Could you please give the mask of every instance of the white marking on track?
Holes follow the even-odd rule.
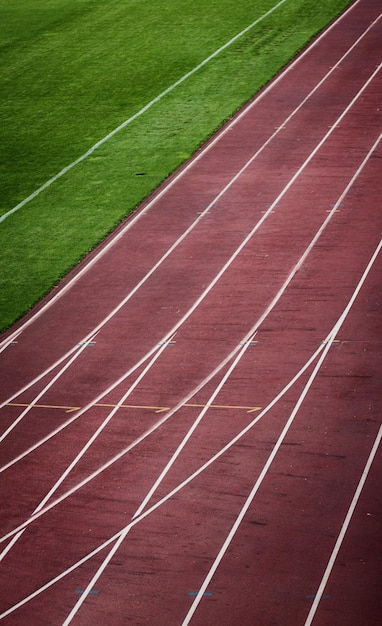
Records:
[[[378,432],[364,469],[345,518],[325,571],[323,577],[319,586],[313,603],[307,618],[305,622],[304,626],[310,626],[316,613],[320,600],[324,593],[325,588],[336,560],[338,554],[360,496],[375,457],[382,437],[382,425],[381,425]]]
[[[74,468],[86,453],[97,438],[106,427],[118,410],[128,397],[138,385],[147,372],[161,355],[166,347],[165,343],[156,353],[148,364],[134,382],[125,393],[118,404],[114,407],[79,452],[49,491],[33,512],[32,517],[42,509],[52,496],[58,489]],[[2,561],[5,556],[15,544],[24,532],[22,529],[12,540],[0,555],[0,561]]]
[[[1,614],[0,620],[42,593],[57,582],[62,579],[110,545],[119,540],[123,536],[134,526],[166,502],[188,484],[214,461],[218,458],[248,431],[248,426],[200,468],[150,508],[87,555],[73,565],[28,596]],[[376,259],[382,247],[382,240],[381,240],[370,260],[346,307],[327,337],[328,340],[324,347],[322,343],[300,372],[305,371],[314,358],[321,352],[323,352],[300,397],[291,416],[286,424],[262,472],[270,465],[269,459],[273,459],[285,436],[289,424],[301,405],[322,363],[330,348],[330,339],[334,339],[344,322]],[[194,613],[205,590],[204,585],[199,591],[183,625],[187,624],[191,618],[190,612]],[[236,530],[236,521],[224,545],[226,552],[228,540],[234,530],[231,540]],[[221,555],[220,561],[224,555],[221,550],[217,558]],[[258,421],[260,416],[251,423],[252,425]],[[253,489],[259,484],[260,476]],[[248,507],[246,502],[242,510]],[[215,566],[216,560],[210,571]],[[294,378],[295,381],[300,373]]]

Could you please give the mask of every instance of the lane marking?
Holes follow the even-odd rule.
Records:
[[[310,626],[316,613],[321,598],[325,597],[323,594],[337,557],[339,551],[349,526],[352,517],[368,475],[378,449],[382,436],[382,425],[381,425],[378,432],[364,469],[350,505],[331,555],[311,608],[306,620],[304,626]]]
[[[213,593],[209,592],[204,592],[203,596],[205,597],[209,597],[213,596]],[[191,596],[196,596],[198,592],[188,592],[188,595]]]
[[[266,95],[302,60],[311,52],[314,48],[346,15],[352,11],[361,0],[357,0],[349,7],[327,28],[317,37],[311,45],[307,46],[297,58],[293,61],[267,86],[254,99],[244,106],[229,124],[221,129],[212,140],[205,145],[200,152],[193,157],[166,185],[156,192],[154,197],[138,212],[130,219],[126,225],[122,228],[90,259],[84,265],[58,292],[15,331],[0,343],[0,353],[9,341],[20,334],[59,299],[101,258],[109,251],[140,218],[144,214],[153,207],[158,200],[164,195],[210,150],[236,125],[240,122],[243,117]],[[296,110],[296,112],[330,75],[334,70],[351,52],[375,25],[381,16],[378,16],[350,47],[346,52],[302,102]],[[285,119],[290,120],[294,113]]]
[[[218,453],[174,489],[150,508],[145,511],[142,515],[134,520],[84,557],[41,587],[11,607],[0,615],[0,619],[10,614],[51,587],[109,546],[120,539],[131,528],[153,512],[188,484],[210,465],[243,436],[250,428],[247,426]],[[346,308],[328,335],[329,338],[339,332],[339,330],[362,286],[374,262],[377,257],[382,246],[382,239],[360,280]],[[311,364],[323,349],[322,343],[320,346],[305,365],[289,384],[280,392],[279,397],[285,393]],[[252,425],[259,420],[260,416],[252,422]],[[271,402],[269,406],[273,405],[274,401]],[[5,540],[8,536],[0,540],[1,541]],[[324,350],[328,351],[328,345]],[[204,593],[205,589],[199,589]],[[380,432],[382,435],[382,426]]]
[[[202,410],[174,452],[162,471],[141,503],[133,517],[133,520],[140,515],[170,470],[201,422],[208,410],[209,406],[213,403],[227,381],[246,352],[250,344],[250,341],[244,343],[237,355],[209,398],[208,402]],[[257,327],[250,340],[253,341],[258,331],[257,332]]]
[[[26,408],[22,412],[3,433],[0,437],[0,442],[2,442],[22,420],[25,416],[30,410],[31,406],[38,402],[45,394],[54,384],[58,379],[71,365],[80,355],[86,347],[84,344],[67,362],[63,367],[46,385],[35,397],[31,405]]]
[[[303,390],[275,445],[233,525],[201,586],[199,591],[184,620],[181,626],[187,626],[190,622],[202,598],[203,594],[210,583],[214,575],[233,539],[238,529],[255,497],[286,436],[320,369],[330,349],[330,342],[328,341]],[[382,246],[382,240],[381,240],[366,268],[351,298],[343,312],[330,333],[328,338],[334,339],[338,333],[354,303],[377,257]],[[317,594],[317,598],[313,605],[314,607],[319,601],[319,596],[321,596],[325,585],[321,584]],[[382,425],[379,431],[378,445],[382,434]],[[305,626],[310,626],[309,616]],[[312,606],[312,618],[314,614]],[[372,450],[376,449],[375,444]]]
[[[65,167],[59,172],[26,198],[0,217],[0,223],[8,217],[23,207],[74,167],[82,162],[96,150],[139,117],[185,81],[240,38],[265,19],[288,0],[280,0],[277,4],[228,41],[222,46],[187,73],[134,114],[96,143],[82,155]]]

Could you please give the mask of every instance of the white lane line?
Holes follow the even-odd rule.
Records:
[[[331,347],[331,343],[335,338],[344,322],[377,257],[382,245],[382,240],[381,240],[358,284],[347,306],[328,337],[326,345],[295,406],[262,470],[249,495],[219,552],[213,564],[203,582],[181,626],[187,626],[190,622],[212,578],[223,558],[258,490],[262,483],[290,428],[294,419],[311,387]]]
[[[215,560],[181,626],[187,626],[200,602],[215,572],[227,550],[233,538],[267,473],[293,422],[331,347],[332,342],[339,331],[367,275],[362,277],[348,305],[327,339],[324,350],[294,408],[276,444],[238,516],[220,551]],[[89,591],[93,588],[130,531],[131,526],[123,531],[114,545],[86,587],[83,595],[77,602],[69,614],[63,625],[67,626],[79,610],[86,598]],[[171,459],[169,466],[173,463],[189,438],[187,435]],[[218,387],[219,391],[236,366],[237,361],[235,361]],[[143,509],[142,505],[133,518],[133,521]],[[370,270],[373,263],[370,262],[366,271]],[[195,424],[199,424],[200,420],[196,420]],[[253,421],[259,421],[260,416]],[[191,436],[193,429],[189,430]]]
[[[320,584],[315,598],[307,618],[305,622],[304,626],[310,626],[314,618],[321,598],[324,593],[325,588],[331,573],[341,546],[360,496],[376,454],[382,437],[382,425],[381,425],[364,469],[354,495],[335,545],[332,553],[329,559],[327,566]]]
[[[229,124],[223,127],[215,136],[215,137],[204,146],[201,151],[191,158],[189,162],[173,177],[169,181],[164,187],[159,190],[151,200],[143,206],[145,212],[153,207],[160,198],[164,195],[210,150],[270,91],[307,55],[311,52],[314,47],[362,0],[357,0],[345,11],[326,29],[292,62],[255,98],[246,105],[242,109]],[[124,234],[134,225],[136,221],[142,217],[142,212],[139,211],[130,219],[125,226],[115,233],[108,243],[103,246],[92,258],[88,260],[78,272],[64,285],[37,311],[4,340],[0,342],[0,346],[13,340],[39,317],[71,288],[101,257],[108,252],[111,247],[115,245]],[[360,36],[356,43],[358,43],[368,31],[375,22]]]
[[[260,227],[304,170],[319,150],[335,129],[338,124],[344,117],[370,84],[380,70],[382,63],[380,63],[369,78],[347,106],[317,145],[276,198],[262,217],[252,229],[205,290],[185,315],[173,328],[165,337],[161,342],[167,342],[170,338],[181,326],[188,318],[205,298],[213,288]],[[151,357],[156,347],[145,355],[144,360]],[[97,400],[92,402],[90,407],[106,394],[104,392]],[[44,394],[42,393],[37,397],[39,398]],[[30,406],[26,411],[31,410]],[[83,415],[83,410],[79,413]]]
[[[103,550],[115,542],[131,528],[144,519],[172,497],[182,489],[200,474],[231,447],[258,421],[260,416],[259,416],[245,428],[233,439],[208,461],[196,471],[150,508],[148,509],[137,518],[132,521],[125,527],[66,570],[62,572],[57,576],[28,596],[1,614],[0,619],[2,619],[45,591]],[[382,247],[382,241],[381,239],[368,265],[355,289],[347,306],[327,336],[324,344],[321,344],[314,354],[293,379],[294,382],[302,375],[317,356],[323,349],[327,353],[331,344],[343,323],[347,315],[366,279]],[[293,385],[292,380],[284,389],[279,396],[283,395]]]
[[[99,475],[120,459],[132,449],[161,426],[210,381],[233,359],[240,348],[241,343],[247,344],[257,331],[260,326],[276,305],[297,272],[300,269],[329,222],[366,165],[382,138],[381,134],[359,166],[337,201],[301,257],[268,307],[240,343],[210,375],[194,390],[166,415],[141,436],[102,466],[49,505],[40,511],[38,516],[33,516],[18,527],[0,539],[0,543],[5,541],[60,503]],[[264,410],[247,426],[248,430],[270,410],[300,377],[315,359],[328,339],[329,335],[320,347],[298,373]],[[144,501],[145,505],[155,490],[151,489]],[[239,439],[248,431],[244,430],[239,435]],[[160,482],[156,481],[155,488],[159,486]],[[4,469],[10,466],[9,463]]]
[[[250,330],[250,335],[249,342],[253,340],[260,326],[276,305],[294,277],[303,264],[336,211],[363,170],[372,155],[375,151],[382,138],[382,132],[356,171],[319,229],[306,249],[304,253],[287,278],[283,285],[264,313]],[[213,404],[218,394],[232,373],[243,356],[249,344],[246,342],[244,346],[224,376],[221,382],[212,394],[201,412],[178,447],[142,503],[134,517],[140,514],[147,504],[163,479],[168,472],[207,411],[210,405]]]
[[[109,413],[97,429],[71,462],[40,503],[32,513],[32,517],[41,510],[42,510],[52,496],[58,489],[74,468],[83,457],[97,438],[101,434],[128,397],[131,394],[167,347],[165,343],[156,353],[141,373],[130,386],[121,399]],[[25,530],[21,530],[18,534],[14,536],[12,540],[0,554],[0,563],[22,535]]]
[[[152,100],[136,113],[126,120],[100,140],[81,156],[64,168],[21,202],[0,217],[0,223],[8,217],[23,207],[74,167],[85,160],[97,149],[104,144],[157,103],[165,96],[202,68],[222,52],[234,43],[258,24],[265,19],[287,1],[285,0],[280,0],[277,4],[228,41],[200,63]]]

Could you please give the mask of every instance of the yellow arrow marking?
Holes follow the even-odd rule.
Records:
[[[245,410],[249,413],[261,410],[262,407],[257,406],[251,407],[249,406],[235,405],[197,404],[185,403],[183,407],[198,408],[225,409],[238,410]],[[96,403],[92,406],[107,408],[143,409],[152,410],[158,413],[169,411],[171,407],[162,407],[146,405],[136,405]],[[81,409],[83,407],[75,406],[53,405],[18,403],[9,403],[5,406],[10,406],[24,408],[32,407],[33,408],[56,409],[65,410],[66,413],[74,412]]]

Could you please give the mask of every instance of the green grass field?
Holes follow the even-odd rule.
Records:
[[[277,4],[277,0],[161,0],[34,0],[0,1],[0,125],[1,129],[0,152],[1,183],[0,215],[4,215],[125,121],[130,118],[226,43]],[[271,14],[244,34],[46,189],[0,223],[0,332],[14,322],[45,294],[90,250],[145,198],[163,180],[193,153],[210,135],[289,61],[312,37],[349,4],[349,0],[285,0]]]

